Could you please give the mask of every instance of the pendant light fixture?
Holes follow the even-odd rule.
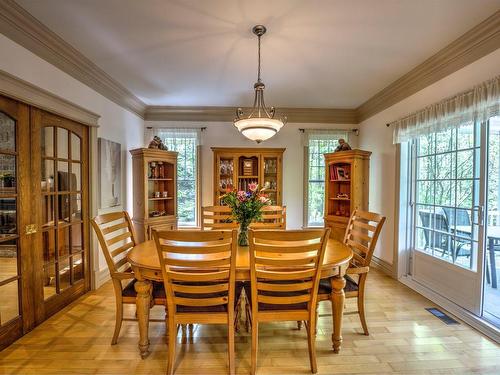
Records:
[[[258,77],[257,81],[254,85],[255,93],[253,108],[251,112],[248,116],[244,116],[242,108],[237,108],[234,124],[237,128],[245,137],[258,143],[267,140],[273,136],[283,127],[286,122],[286,117],[279,119],[275,119],[275,108],[271,107],[267,109],[264,102],[264,90],[265,86],[261,79],[261,38],[266,32],[266,27],[262,25],[257,25],[253,27],[252,31],[258,38]]]

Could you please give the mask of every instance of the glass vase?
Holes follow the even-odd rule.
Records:
[[[241,246],[247,246],[249,245],[248,240],[248,226],[246,225],[241,225],[240,228],[238,236],[238,245]]]

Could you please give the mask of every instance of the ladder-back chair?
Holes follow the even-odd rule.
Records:
[[[262,211],[262,217],[261,221],[254,222],[249,226],[254,229],[286,229],[286,206],[264,206],[261,211]]]
[[[202,230],[229,230],[238,228],[238,223],[232,220],[231,212],[231,208],[228,206],[206,206],[202,208],[202,215],[201,226]]]

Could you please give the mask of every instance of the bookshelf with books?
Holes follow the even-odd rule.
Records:
[[[325,204],[324,217],[325,227],[331,227],[331,237],[338,240],[342,241],[350,215],[355,208],[368,210],[369,167],[370,158],[371,152],[356,149],[354,150],[324,154],[325,160]]]
[[[264,192],[271,200],[273,205],[282,205],[282,160],[285,149],[281,148],[233,148],[213,147],[212,150],[214,154],[214,205],[221,205],[220,196],[225,193],[228,188],[247,191],[250,183],[255,183],[259,185],[259,189],[264,188]]]

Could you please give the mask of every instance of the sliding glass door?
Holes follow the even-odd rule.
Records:
[[[437,293],[472,312],[479,314],[481,303],[480,295],[481,285],[481,263],[483,240],[483,220],[484,183],[481,178],[484,163],[481,154],[481,128],[479,124],[467,123],[455,128],[423,136],[416,140],[413,147],[414,226],[414,248],[412,260],[412,269],[413,279],[430,288]]]

